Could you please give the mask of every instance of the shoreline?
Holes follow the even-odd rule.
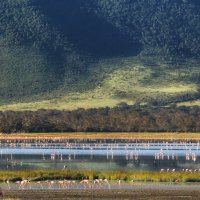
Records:
[[[70,132],[68,133],[22,133],[6,134],[0,133],[0,140],[42,140],[42,139],[46,140],[50,139],[55,140],[73,139],[86,140],[131,140],[160,140],[164,141],[169,140],[173,141],[176,140],[186,140],[184,141],[192,140],[196,140],[196,141],[200,140],[200,133],[164,133],[155,133],[147,132],[143,133],[133,132],[128,133],[124,132],[105,132],[107,133],[99,132]]]
[[[74,200],[78,199],[85,200],[91,199],[100,200],[108,200],[112,199],[119,200],[133,200],[131,199],[137,200],[146,199],[150,200],[151,199],[155,199],[159,200],[160,199],[165,200],[174,199],[172,200],[187,199],[200,199],[200,191],[198,190],[145,190],[141,189],[125,190],[101,190],[97,189],[99,190],[34,190],[8,191],[4,191],[4,199],[7,200],[26,200],[24,199],[33,200],[50,200],[48,199],[55,200],[62,200],[60,199]]]

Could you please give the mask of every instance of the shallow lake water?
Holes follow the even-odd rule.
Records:
[[[187,169],[200,170],[200,146],[199,142],[123,142],[113,142],[107,141],[83,142],[79,141],[63,142],[54,142],[18,142],[12,143],[2,142],[0,145],[0,170],[26,170],[49,169],[82,169],[103,170],[138,171],[159,171],[164,169],[169,171],[174,169],[179,171]]]

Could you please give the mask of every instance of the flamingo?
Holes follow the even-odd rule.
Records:
[[[120,179],[117,180],[118,187],[120,190],[121,180]]]
[[[93,182],[93,189],[96,184],[97,188],[101,188],[101,180],[97,179],[96,178]]]
[[[53,181],[49,181],[49,189],[52,189],[55,182]]]
[[[6,180],[6,183],[8,187],[8,191],[9,190],[11,189],[9,180]]]
[[[108,189],[110,189],[110,184],[107,179],[104,179],[103,182],[108,185]]]
[[[39,184],[41,188],[42,190],[43,188],[43,184],[42,186],[41,181],[37,181],[37,184]]]
[[[23,180],[20,182],[19,189],[25,189],[23,188],[28,187],[29,184],[31,190],[31,185],[29,180]]]
[[[64,180],[60,180],[59,182],[58,180],[58,184],[60,185],[60,188],[64,188],[65,184]]]
[[[64,184],[66,188],[70,187],[71,183],[72,182],[68,180],[64,180]]]
[[[83,180],[79,183],[86,189],[88,186],[90,188],[91,187],[90,180],[86,179]]]

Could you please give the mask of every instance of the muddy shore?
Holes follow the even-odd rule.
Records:
[[[139,190],[135,189],[137,190],[21,190],[4,191],[4,198],[2,199],[9,200],[45,200],[86,200],[92,199],[99,200],[135,200],[171,200],[184,200],[191,199],[193,200],[200,199],[200,191],[198,190]]]

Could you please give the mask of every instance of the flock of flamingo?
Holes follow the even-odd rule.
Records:
[[[17,161],[12,153],[7,156],[5,152],[10,149],[14,150],[19,149],[23,150],[30,149],[34,151],[35,149],[39,149],[42,155],[42,160],[47,160],[47,159],[51,161],[60,160],[60,162],[68,160],[69,162],[73,159],[75,160],[77,155],[81,152],[86,151],[91,155],[96,155],[96,152],[99,151],[103,152],[107,159],[113,159],[117,152],[127,160],[133,160],[137,161],[140,160],[141,153],[145,151],[148,152],[153,152],[152,154],[154,162],[158,162],[164,160],[177,160],[180,158],[176,151],[180,151],[185,152],[181,154],[182,158],[184,157],[186,162],[191,161],[194,163],[198,160],[200,143],[199,141],[195,142],[178,141],[164,142],[157,142],[147,141],[143,142],[137,141],[132,142],[130,141],[126,142],[122,141],[105,141],[91,140],[87,141],[73,140],[73,141],[58,139],[40,139],[36,140],[0,140],[0,159],[5,159],[5,155],[6,156],[7,169],[10,162],[13,169]],[[30,189],[34,187],[38,187],[42,189],[47,189],[58,188],[62,189],[73,188],[85,188],[83,189],[92,188],[110,188],[110,182],[106,179],[96,179],[92,181],[85,179],[81,181],[63,180],[52,180],[32,182],[29,180],[16,181],[15,183],[10,183],[9,180],[6,181],[7,189],[11,189],[12,186],[19,189]],[[159,172],[168,172],[172,173],[178,170],[184,172],[193,173],[200,172],[200,169],[196,169],[184,168],[180,169],[170,168],[161,168]],[[121,181],[117,179],[116,185],[120,188]],[[51,153],[46,154],[42,151],[47,150]],[[21,160],[20,164],[22,167],[23,163]],[[63,170],[68,166],[64,165]]]
[[[41,181],[31,182],[30,180],[26,180],[18,181],[10,183],[9,179],[8,181],[7,179],[5,182],[7,186],[5,189],[9,190],[13,189],[17,189],[21,190],[26,189],[34,189],[39,187],[39,189],[111,189],[111,183],[107,180],[109,179],[98,179],[90,180],[88,179],[84,179],[80,181],[70,180],[51,180]],[[120,188],[121,184],[121,180],[119,179],[118,179],[115,184],[116,187]],[[133,181],[134,180],[130,181],[132,183]],[[112,185],[114,185],[113,183],[112,181]]]
[[[178,155],[172,150],[181,150],[185,151],[185,160],[187,161],[191,160],[196,162],[197,158],[196,150],[198,152],[200,144],[199,143],[190,143],[184,142],[176,143],[178,142],[172,143],[167,142],[159,143],[152,143],[148,142],[142,143],[109,143],[95,142],[85,143],[78,141],[71,142],[67,141],[59,141],[61,142],[51,140],[47,141],[37,141],[33,142],[31,139],[31,142],[26,140],[25,141],[17,140],[12,142],[7,140],[8,141],[0,141],[0,146],[1,150],[0,153],[2,159],[2,154],[5,154],[4,150],[9,148],[16,149],[30,149],[34,150],[35,149],[47,150],[52,150],[50,156],[50,160],[55,160],[56,158],[62,161],[63,159],[63,153],[59,153],[59,151],[66,150],[68,156],[68,160],[75,159],[77,154],[82,151],[86,151],[93,156],[98,151],[103,151],[108,160],[109,158],[113,159],[116,151],[124,152],[126,160],[138,160],[140,155],[139,155],[141,151],[150,151],[154,150],[155,154],[154,156],[155,160],[165,160],[163,159],[172,160],[178,160]],[[12,153],[6,158],[7,161],[12,163],[13,167],[16,163]],[[42,158],[44,160],[46,160],[45,154],[43,151]]]

